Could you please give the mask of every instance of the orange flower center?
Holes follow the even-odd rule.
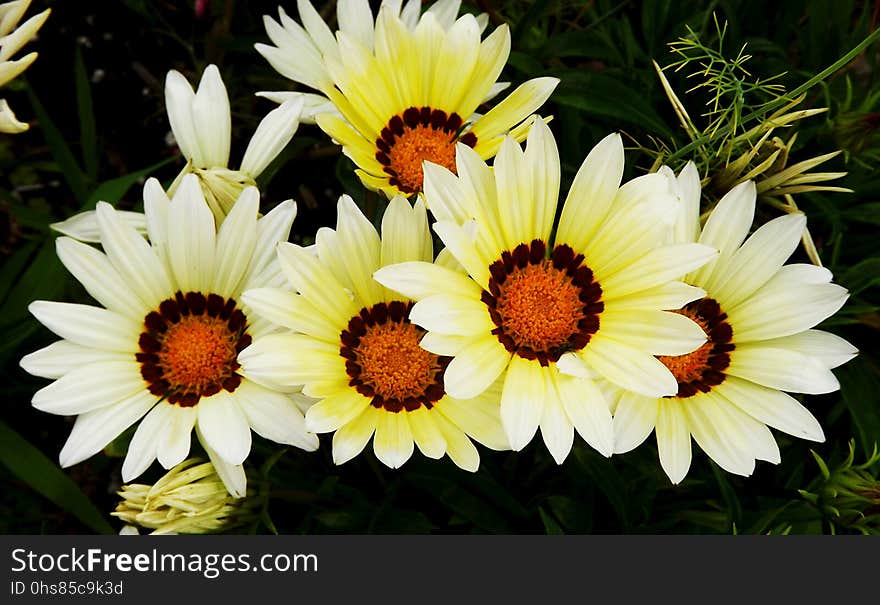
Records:
[[[442,377],[450,358],[438,356],[421,348],[419,343],[425,331],[407,320],[409,305],[396,301],[389,303],[380,303],[364,309],[350,320],[348,326],[340,335],[341,343],[340,353],[346,360],[346,369],[350,379],[349,384],[365,396],[371,398],[373,406],[396,413],[404,409],[411,411],[423,406],[430,409],[443,395]]]
[[[489,291],[483,291],[482,298],[496,327],[492,332],[507,349],[527,359],[538,359],[541,364],[546,366],[567,351],[579,350],[586,346],[592,335],[599,329],[599,316],[604,309],[601,286],[593,280],[592,271],[583,264],[584,255],[575,255],[572,249],[566,245],[556,246],[548,259],[545,255],[546,244],[538,239],[529,244],[520,244],[511,252],[506,250],[500,259],[490,266]]]
[[[455,143],[459,141],[473,147],[476,143],[476,136],[472,133],[466,133],[459,138],[459,132],[463,123],[461,117],[454,113],[448,116],[444,111],[427,107],[410,107],[401,114],[392,118],[376,140],[376,157],[389,177],[389,183],[407,194],[422,191],[423,181],[422,163],[426,160],[445,167],[455,173]]]
[[[699,325],[707,336],[707,342],[693,352],[678,356],[661,356],[657,357],[671,372],[679,384],[679,389],[675,397],[682,398],[690,397],[700,392],[707,392],[724,381],[725,376],[724,372],[730,364],[730,352],[735,349],[731,341],[733,333],[731,326],[726,321],[727,315],[721,311],[720,305],[714,299],[705,298],[686,305],[683,309],[674,311],[691,319]]]
[[[141,366],[141,373],[151,393],[166,399],[169,403],[187,407],[196,405],[201,398],[215,394],[221,390],[235,391],[242,379],[235,371],[240,367],[236,360],[239,352],[251,343],[251,337],[245,332],[246,318],[233,299],[226,300],[215,294],[205,295],[195,292],[179,293],[162,302],[158,311],[152,311],[144,319],[145,330],[139,337],[140,352],[135,355]]]

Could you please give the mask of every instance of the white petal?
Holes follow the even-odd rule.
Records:
[[[151,307],[156,305],[174,292],[167,269],[162,263],[151,246],[131,227],[123,222],[121,218],[109,204],[98,202],[96,209],[96,214],[101,233],[101,242],[108,257],[120,275],[127,283],[130,289],[135,289],[142,300]]]
[[[701,193],[700,176],[694,163],[690,160],[681,171],[676,179],[674,190],[679,200],[679,211],[676,217],[673,240],[674,243],[688,243],[698,241],[700,233],[699,221]],[[667,167],[663,166],[660,171]]]
[[[556,363],[556,368],[563,374],[574,377],[591,379],[601,378],[601,375],[597,372],[580,356],[576,353],[572,352],[565,352]]]
[[[854,358],[858,354],[858,350],[846,340],[834,334],[818,330],[811,329],[790,336],[764,341],[764,345],[775,348],[779,347],[797,351],[819,360],[829,368],[835,368]]]
[[[259,191],[254,187],[247,187],[241,194],[221,226],[216,241],[217,252],[211,291],[224,297],[231,297],[237,294],[248,269],[257,239],[257,216],[259,208]]]
[[[314,381],[331,380],[345,375],[344,360],[339,354],[339,345],[320,341],[308,336],[288,333],[279,333],[261,336],[239,354],[238,359],[246,376],[260,383],[262,378],[268,380],[270,385],[296,386]]]
[[[747,181],[738,185],[725,194],[708,217],[699,239],[700,243],[711,246],[719,250],[719,258],[725,261],[738,249],[745,239],[753,222],[755,209],[756,191],[754,181]],[[702,284],[707,282],[717,264],[708,263],[705,267],[696,270],[692,276],[692,283]]]
[[[31,375],[52,379],[56,379],[79,367],[107,361],[131,361],[133,354],[85,347],[66,340],[60,340],[25,356],[19,362],[21,367]]]
[[[344,267],[356,296],[365,306],[370,306],[383,300],[382,288],[372,277],[374,272],[379,268],[381,245],[379,234],[371,223],[348,195],[342,195],[337,206],[337,228],[339,252],[346,260]]]
[[[672,310],[679,309],[688,303],[706,297],[706,291],[679,281],[672,281],[651,289],[631,295],[615,298],[613,306],[614,310],[627,310],[650,309]]]
[[[206,167],[227,167],[229,158],[231,137],[231,121],[229,101],[225,86],[215,65],[210,65],[204,70],[192,104],[192,113],[193,125],[201,153],[201,160]]]
[[[755,459],[752,452],[748,451],[748,439],[739,426],[729,418],[724,405],[717,402],[717,396],[711,392],[688,399],[681,400],[687,419],[688,426],[697,444],[724,470],[741,476],[749,476],[754,472]]]
[[[87,292],[104,307],[131,317],[138,321],[142,321],[149,309],[148,303],[139,299],[137,291],[133,292],[124,279],[119,275],[106,255],[92,247],[68,237],[59,237],[56,241],[56,250],[59,258],[64,265],[85,288]]]
[[[217,473],[230,495],[237,498],[244,498],[246,494],[247,477],[241,464],[235,465],[225,462],[207,443],[197,424],[195,430],[200,443],[201,443]]]
[[[735,350],[731,354],[731,362],[725,373],[772,388],[798,393],[819,394],[832,392],[840,388],[839,383],[831,371],[818,360],[788,349],[770,347],[757,343],[743,345],[737,344]]]
[[[801,236],[806,226],[806,218],[800,214],[793,214],[774,219],[760,227],[731,257],[729,261],[716,263],[716,268],[710,281],[705,283],[695,282],[695,285],[703,287],[726,308],[732,308],[749,296],[768,281],[782,266],[799,244]]]
[[[106,361],[79,367],[67,373],[63,376],[35,393],[32,400],[33,406],[41,411],[62,415],[70,415],[82,413],[108,405],[129,397],[146,388],[141,376],[138,365],[133,358],[127,361]]]
[[[318,314],[314,307],[302,295],[274,288],[259,288],[248,290],[241,295],[240,300],[258,315],[263,317],[273,323],[290,329],[296,332],[300,332],[328,342],[338,341],[341,329]]]
[[[389,467],[395,469],[400,467],[411,457],[414,450],[414,443],[406,412],[397,413],[385,412],[380,411],[373,444],[376,457],[384,464]]]
[[[446,440],[435,419],[437,412],[422,407],[407,414],[414,442],[422,453],[428,458],[439,459],[446,453]]]
[[[460,399],[469,399],[483,393],[498,377],[508,365],[512,355],[492,336],[488,336],[468,345],[456,355],[447,367],[444,376],[444,389],[453,397]]]
[[[655,430],[661,466],[673,484],[678,484],[684,479],[690,467],[692,459],[691,436],[686,416],[678,399],[660,399],[659,404]]]
[[[368,49],[372,49],[373,45],[374,18],[367,0],[339,0],[337,7],[337,18],[339,26],[339,30],[355,38]]]
[[[581,437],[592,447],[604,456],[610,457],[614,451],[612,417],[606,398],[593,381],[588,379],[569,377],[558,373],[555,377],[556,387],[561,401],[568,417]]]
[[[474,472],[478,469],[480,460],[478,451],[466,434],[460,429],[454,425],[442,414],[438,414],[434,418],[440,429],[446,442],[446,452],[449,457],[458,467],[470,472]]]
[[[534,436],[538,428],[542,416],[546,388],[542,368],[538,363],[514,356],[511,360],[505,377],[501,400],[501,419],[512,449],[518,451],[524,448]]]
[[[62,467],[68,467],[78,463],[101,451],[109,443],[148,412],[156,402],[156,397],[146,391],[140,391],[134,395],[111,405],[79,415],[67,440],[59,455],[59,462]]]
[[[96,211],[86,211],[77,214],[64,221],[49,224],[52,229],[82,242],[95,243],[101,243],[101,232],[98,223]],[[136,230],[139,234],[144,235],[147,230],[145,216],[142,212],[117,211],[123,222]]]
[[[477,251],[473,239],[466,230],[465,226],[447,221],[438,221],[432,226],[435,232],[449,251],[461,265],[482,288],[487,288],[490,275],[488,270],[489,264],[495,260],[494,258],[490,261],[486,259]]]
[[[353,388],[348,388],[335,395],[324,399],[311,407],[306,414],[305,421],[307,429],[316,433],[321,433],[334,431],[361,415],[365,407],[370,405],[368,399]]]
[[[251,275],[258,275],[264,272],[269,265],[277,263],[277,243],[288,239],[291,227],[297,212],[297,205],[291,200],[287,200],[274,208],[267,214],[258,220],[258,237],[257,242],[249,271]],[[246,283],[244,288],[255,287],[255,284]]]
[[[140,423],[130,443],[122,468],[122,476],[123,482],[128,483],[142,474],[152,463],[156,458],[158,443],[170,420],[170,415],[172,411],[169,404],[161,403],[152,408]]]
[[[332,449],[334,463],[340,465],[348,461],[360,453],[372,437],[377,425],[378,419],[382,412],[371,406],[367,406],[360,415],[342,427],[333,434]]]
[[[176,192],[170,206],[168,221],[168,248],[170,265],[178,286],[184,293],[192,291],[205,293],[210,291],[214,268],[216,229],[213,215],[205,202],[197,177],[193,175],[186,175]]]
[[[612,424],[614,431],[614,453],[625,453],[632,450],[645,441],[654,429],[657,422],[658,412],[658,399],[645,397],[634,393],[623,392],[620,397],[614,413]]]
[[[208,445],[216,451],[220,458],[232,465],[241,464],[245,459],[250,451],[251,443],[251,434],[249,425],[246,417],[239,407],[233,394],[222,391],[212,396],[201,399],[197,407],[198,415],[198,425]]]
[[[456,293],[432,295],[417,302],[410,311],[410,321],[429,331],[434,331],[444,334],[468,335],[475,334],[488,334],[495,326],[491,319],[484,303],[471,297],[462,296]]]
[[[542,416],[540,422],[541,435],[546,446],[557,464],[562,464],[570,452],[574,438],[574,428],[567,416],[552,378],[546,369],[544,373],[546,398],[544,402]]]
[[[422,348],[438,355],[453,357],[455,356],[466,347],[480,338],[476,337],[448,335],[439,334],[435,332],[427,332],[419,343]]]
[[[715,249],[699,244],[676,244],[655,249],[613,275],[602,279],[600,284],[608,299],[614,299],[653,288],[680,277],[718,255]]]
[[[258,434],[277,443],[292,445],[309,452],[318,449],[318,436],[306,430],[305,418],[291,396],[264,388],[248,380],[243,380],[241,384],[235,391],[240,406],[253,430]]]
[[[716,388],[719,393],[749,415],[759,421],[793,436],[823,443],[825,439],[823,430],[817,419],[800,403],[789,395],[778,390],[761,386],[729,375],[723,383]]]
[[[467,400],[458,400],[451,397],[445,397],[437,406],[438,411],[468,435],[485,446],[495,450],[509,450],[510,446],[500,419],[500,406],[501,384],[499,382],[481,396]]]
[[[336,278],[327,272],[317,259],[304,249],[293,244],[283,243],[278,246],[278,257],[285,275],[296,290],[310,301],[321,314],[336,325],[345,326],[359,310]]]
[[[683,355],[694,351],[706,342],[706,334],[699,325],[683,315],[670,312],[645,310],[617,311],[614,305],[609,305],[608,309],[601,314],[600,328],[606,336],[655,355]]]
[[[736,342],[762,340],[793,335],[813,327],[838,311],[845,303],[848,297],[848,291],[839,285],[828,283],[790,283],[789,269],[796,269],[796,265],[785,266],[763,286],[736,306],[724,306],[724,311],[728,313],[729,321],[734,328]]]
[[[243,157],[240,170],[255,179],[263,172],[266,168],[284,149],[297,131],[304,105],[304,99],[300,98],[294,100],[286,101],[263,118],[250,141]]]
[[[108,310],[86,305],[45,301],[34,301],[27,307],[33,316],[45,326],[59,336],[81,346],[112,351],[135,353],[138,349],[138,338],[142,328],[128,318]]]
[[[557,243],[570,245],[574,250],[583,250],[604,221],[617,193],[623,175],[624,165],[624,152],[621,136],[615,133],[607,136],[591,150],[577,172],[564,204],[556,236]]]
[[[172,468],[184,460],[190,452],[191,438],[192,431],[197,415],[196,409],[192,407],[186,407],[172,406],[172,412],[169,416],[170,420],[159,440],[157,452],[157,457],[161,465],[167,469]]]
[[[382,236],[380,266],[409,261],[422,261],[431,262],[433,258],[433,243],[427,220],[427,215],[423,199],[419,197],[412,207],[403,196],[395,196],[389,203],[382,220]]]
[[[479,298],[481,290],[477,284],[465,274],[432,263],[411,261],[382,267],[373,274],[374,279],[386,287],[410,299],[418,301],[433,295],[448,293],[453,293],[475,299]]]
[[[536,120],[530,129],[524,156],[525,169],[532,172],[526,182],[531,182],[532,192],[532,220],[540,239],[547,241],[553,226],[559,196],[560,180],[560,161],[558,149],[554,138],[549,128],[543,120]]]
[[[191,86],[184,76],[175,70],[170,70],[166,76],[165,91],[166,108],[173,135],[181,151],[186,158],[192,160],[198,167],[207,167],[202,158],[198,138],[192,113],[192,105],[195,95]]]
[[[659,397],[676,394],[678,390],[677,381],[671,373],[656,357],[622,342],[595,336],[580,354],[588,364],[605,378],[623,388],[651,397]],[[601,329],[597,336],[601,334]]]

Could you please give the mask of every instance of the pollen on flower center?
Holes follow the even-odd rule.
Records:
[[[690,397],[699,392],[707,392],[724,381],[725,377],[724,371],[730,364],[730,352],[735,349],[731,341],[733,333],[730,324],[726,322],[727,315],[721,311],[720,305],[713,298],[704,298],[688,304],[683,309],[674,311],[691,319],[701,327],[707,336],[707,342],[693,352],[678,356],[658,356],[659,360],[668,368],[678,382],[679,388],[675,397],[682,398]]]
[[[448,116],[444,111],[438,109],[410,107],[401,114],[392,118],[376,140],[376,158],[383,166],[384,170],[389,176],[389,183],[407,194],[421,191],[423,183],[422,163],[426,160],[445,167],[455,173],[455,144],[459,141],[473,147],[476,143],[476,136],[472,133],[466,133],[459,138],[459,131],[463,123],[462,118],[454,113]]]
[[[583,264],[583,255],[576,255],[568,245],[556,246],[549,258],[545,257],[546,243],[534,239],[530,244],[520,244],[512,251],[505,251],[500,259],[490,266],[489,291],[484,291],[482,297],[496,326],[492,332],[507,349],[527,359],[538,359],[543,366],[557,360],[564,352],[583,349],[599,327],[599,316],[604,309],[601,286],[593,280],[592,271]]]
[[[423,406],[430,408],[443,396],[442,377],[450,359],[438,356],[421,348],[418,343],[426,332],[406,319],[410,307],[405,303],[397,301],[389,303],[380,303],[364,309],[350,320],[348,326],[340,335],[341,343],[340,353],[346,360],[346,369],[350,379],[349,384],[365,396],[371,398],[373,406],[397,413],[404,409],[411,411]]]
[[[251,338],[246,332],[246,318],[233,299],[226,300],[215,294],[204,295],[196,292],[179,293],[162,302],[158,310],[149,313],[144,320],[145,331],[139,337],[140,352],[135,355],[141,366],[141,375],[147,382],[151,393],[183,407],[195,406],[201,398],[215,394],[221,390],[234,391],[242,380],[236,372],[239,367],[237,356],[240,351],[251,343]]]

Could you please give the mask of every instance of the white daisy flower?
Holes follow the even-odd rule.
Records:
[[[847,341],[827,332],[810,329],[839,310],[849,295],[843,287],[831,283],[832,275],[826,268],[805,264],[783,264],[796,249],[807,222],[801,213],[772,219],[746,239],[754,218],[756,193],[753,181],[740,184],[723,197],[700,230],[700,178],[694,165],[690,162],[677,178],[666,166],[661,171],[679,191],[680,205],[672,234],[679,245],[695,241],[718,248],[718,258],[684,277],[686,283],[704,289],[707,295],[686,305],[677,312],[698,322],[709,340],[690,354],[660,356],[659,360],[671,370],[678,384],[677,392],[667,397],[650,397],[621,391],[613,420],[616,453],[631,451],[655,431],[661,465],[673,483],[682,482],[692,462],[691,437],[722,469],[746,477],[754,471],[756,459],[779,463],[781,454],[768,426],[792,435],[814,441],[824,441],[821,425],[801,403],[783,391],[812,394],[833,392],[840,387],[831,370],[852,358],[858,352]]]
[[[258,126],[245,151],[239,170],[228,168],[231,143],[231,122],[230,105],[226,89],[216,66],[210,65],[205,69],[195,93],[183,75],[173,69],[167,73],[165,89],[166,107],[173,134],[187,163],[167,192],[172,197],[186,175],[195,174],[198,178],[205,198],[217,224],[221,224],[245,187],[256,186],[256,179],[291,140],[298,127],[303,104],[302,99],[286,102],[266,115]],[[88,211],[51,225],[53,229],[81,241],[96,242],[100,241],[100,231],[94,211]],[[143,213],[125,212],[123,218],[142,233],[146,233],[146,222]]]
[[[247,187],[218,230],[194,174],[185,177],[171,202],[155,179],[148,180],[144,189],[145,213],[149,243],[108,204],[101,201],[95,211],[104,252],[69,237],[57,238],[59,259],[101,306],[45,301],[34,301],[28,309],[43,324],[63,339],[24,357],[20,365],[31,374],[55,380],[35,394],[31,403],[39,410],[60,415],[78,415],[71,433],[59,456],[63,468],[91,457],[140,418],[122,467],[122,481],[129,482],[145,471],[156,458],[168,470],[188,457],[193,428],[231,494],[244,496],[246,479],[241,465],[251,449],[251,429],[268,439],[311,451],[318,447],[317,437],[305,429],[303,414],[294,396],[272,391],[242,377],[235,356],[255,338],[271,332],[271,324],[254,316],[239,296],[244,289],[279,284],[282,276],[273,250],[278,242],[286,239],[296,212],[295,203],[286,201],[258,220],[259,192]]]
[[[11,57],[33,38],[51,13],[51,9],[47,9],[40,13],[33,16],[19,26],[19,22],[30,5],[31,0],[19,0],[0,4],[0,88],[21,74],[38,58],[38,52],[32,52],[14,61]],[[26,123],[19,121],[5,99],[0,99],[0,132],[13,134],[26,131],[30,126]]]
[[[333,460],[340,465],[359,454],[372,437],[375,456],[388,467],[398,468],[412,456],[415,444],[426,457],[440,459],[445,453],[459,467],[474,472],[479,464],[479,454],[471,438],[493,449],[509,449],[498,415],[498,390],[492,388],[470,400],[450,396],[443,390],[443,376],[450,359],[442,353],[431,352],[418,346],[425,332],[406,318],[413,301],[388,291],[371,278],[374,271],[389,264],[410,261],[429,261],[433,258],[432,243],[423,201],[417,201],[414,208],[401,196],[393,198],[384,215],[381,236],[348,196],[339,198],[337,229],[319,229],[313,250],[286,243],[277,248],[281,266],[295,293],[273,288],[247,290],[242,299],[259,314],[290,331],[258,338],[238,358],[245,376],[270,388],[291,388],[301,384],[303,394],[319,399],[306,413],[306,427],[318,433],[333,432]],[[467,277],[459,274],[461,287],[472,288]]]
[[[309,100],[316,108],[330,102],[336,111],[316,114],[317,124],[338,143],[359,168],[355,171],[367,188],[384,192],[390,198],[397,194],[411,195],[423,189],[422,161],[427,160],[455,170],[455,147],[458,142],[470,146],[484,159],[494,156],[508,132],[520,140],[524,139],[533,113],[545,102],[560,80],[553,78],[537,78],[524,83],[483,116],[475,113],[479,105],[499,93],[507,85],[496,81],[510,53],[510,32],[505,24],[481,41],[487,22],[486,16],[458,15],[459,0],[440,0],[419,16],[420,2],[411,0],[401,9],[401,2],[383,2],[375,21],[367,0],[353,0],[337,3],[338,30],[334,35],[308,0],[297,1],[302,27],[279,8],[281,24],[266,16],[266,29],[275,46],[256,44],[256,49],[285,77],[320,91],[323,96]],[[263,93],[277,101],[303,93]]]
[[[703,291],[673,280],[707,262],[717,251],[701,244],[662,245],[675,200],[663,175],[646,175],[620,186],[624,165],[621,137],[610,134],[591,151],[578,172],[562,210],[555,236],[551,236],[558,202],[560,167],[557,146],[549,129],[540,119],[532,126],[525,153],[513,138],[504,139],[492,170],[467,145],[457,145],[457,176],[444,167],[425,163],[426,201],[437,220],[434,230],[470,278],[442,266],[414,261],[384,268],[374,274],[378,282],[417,301],[410,314],[410,320],[428,331],[421,346],[454,357],[445,373],[445,389],[451,396],[465,399],[478,395],[497,380],[502,380],[501,419],[514,451],[528,445],[539,427],[546,446],[559,464],[572,448],[574,428],[596,450],[609,457],[613,449],[610,406],[594,380],[599,377],[650,396],[672,395],[678,390],[674,376],[654,355],[679,355],[700,347],[707,339],[698,325],[681,315],[664,311],[701,297]]]

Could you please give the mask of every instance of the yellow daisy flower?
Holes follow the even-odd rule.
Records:
[[[144,188],[147,240],[125,221],[110,204],[99,202],[96,212],[103,252],[70,237],[59,237],[56,245],[60,260],[101,306],[35,300],[28,308],[34,317],[62,339],[21,359],[20,366],[31,374],[54,380],[33,395],[32,406],[48,413],[78,417],[58,458],[64,468],[93,456],[139,419],[122,466],[122,480],[128,482],[142,474],[156,459],[168,470],[189,456],[193,430],[231,494],[244,496],[246,480],[242,465],[251,450],[252,430],[269,439],[311,451],[318,447],[318,438],[304,428],[302,395],[276,392],[245,379],[238,370],[237,353],[274,327],[256,317],[240,299],[242,290],[274,284],[282,276],[274,252],[277,243],[287,238],[297,208],[290,199],[258,218],[259,194],[255,187],[245,188],[221,227],[217,228],[195,175],[187,175],[170,201],[156,179],[149,179]]]
[[[683,278],[686,283],[704,289],[707,295],[686,305],[677,312],[696,321],[707,335],[707,342],[690,354],[658,357],[674,374],[679,388],[673,395],[657,398],[626,392],[619,392],[613,421],[616,453],[631,451],[655,431],[661,465],[673,483],[682,482],[692,462],[691,437],[719,466],[731,473],[747,476],[753,473],[756,461],[780,462],[779,448],[768,426],[811,441],[825,441],[821,425],[801,403],[783,391],[812,394],[833,392],[840,387],[831,370],[852,358],[858,352],[846,340],[829,333],[811,328],[839,310],[849,296],[843,287],[830,283],[833,275],[825,268],[807,264],[783,264],[796,249],[807,222],[802,213],[783,216],[766,223],[746,239],[754,218],[756,191],[753,181],[740,184],[723,197],[700,230],[700,178],[692,162],[677,177],[666,166],[661,172],[677,190],[680,203],[673,232],[676,243],[698,242],[718,248],[719,257]]]
[[[480,458],[471,438],[493,449],[509,449],[498,416],[498,390],[492,388],[467,401],[446,394],[442,381],[450,358],[419,347],[425,331],[406,319],[413,301],[389,291],[371,278],[374,271],[389,264],[410,261],[429,262],[434,257],[424,204],[418,200],[413,208],[401,195],[392,199],[383,219],[381,236],[347,195],[339,200],[337,229],[319,229],[313,250],[286,243],[277,248],[282,268],[295,293],[271,287],[246,291],[242,299],[260,315],[290,331],[258,338],[238,355],[243,374],[250,380],[278,390],[302,387],[303,394],[319,399],[306,413],[306,428],[318,433],[333,432],[333,458],[336,464],[344,463],[360,453],[372,437],[375,456],[387,466],[397,469],[411,457],[415,444],[426,457],[440,458],[446,453],[457,466],[475,472]]]
[[[610,457],[613,449],[610,405],[595,383],[597,377],[651,396],[672,395],[678,390],[674,376],[654,355],[677,355],[693,351],[707,340],[697,324],[681,315],[664,311],[701,297],[703,291],[673,280],[710,260],[717,251],[701,244],[662,246],[675,200],[663,175],[643,176],[620,186],[624,164],[622,141],[618,135],[609,135],[592,150],[579,170],[564,205],[555,237],[551,237],[558,202],[560,167],[556,142],[543,120],[533,124],[525,153],[511,136],[505,139],[491,170],[468,145],[457,145],[457,176],[444,167],[425,163],[425,198],[437,221],[433,228],[456,261],[465,269],[469,277],[436,264],[413,262],[383,268],[374,275],[378,282],[418,301],[412,309],[409,320],[428,331],[421,346],[453,357],[444,376],[446,392],[457,398],[476,397],[497,380],[502,379],[501,418],[514,451],[527,446],[539,427],[546,445],[559,464],[571,450],[574,428],[596,450]]]
[[[285,77],[320,91],[337,111],[317,114],[316,123],[338,143],[359,168],[355,171],[367,188],[384,192],[390,198],[397,194],[411,195],[423,189],[422,161],[427,160],[455,170],[455,147],[459,143],[472,147],[483,160],[494,156],[506,133],[522,141],[534,116],[528,117],[544,103],[559,81],[555,78],[537,78],[524,83],[483,116],[475,113],[480,104],[504,89],[496,81],[510,53],[510,33],[505,24],[481,41],[487,18],[465,14],[457,17],[460,1],[440,0],[419,17],[419,2],[383,2],[375,21],[366,0],[339,2],[337,12],[339,30],[334,35],[307,0],[298,1],[302,27],[279,9],[281,24],[266,16],[267,31],[275,46],[256,44],[257,50]],[[303,93],[262,93],[280,102]]]

